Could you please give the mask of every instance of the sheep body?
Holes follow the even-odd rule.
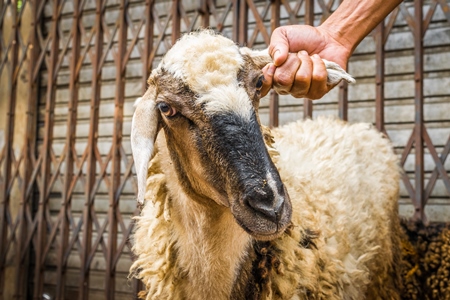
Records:
[[[271,57],[239,48],[230,40],[207,31],[187,35],[172,48],[149,78],[149,89],[138,103],[133,117],[131,141],[138,179],[138,202],[148,199],[137,221],[133,250],[138,257],[131,269],[132,275],[143,280],[147,290],[140,296],[150,299],[397,299],[399,282],[395,261],[400,259],[397,208],[399,170],[396,157],[388,140],[368,124],[349,124],[339,120],[327,118],[295,122],[271,131],[259,124],[257,107],[260,99],[261,69]],[[330,72],[327,82],[332,86],[349,76],[337,65],[324,62]],[[157,153],[148,165],[155,140]]]
[[[399,256],[397,205],[399,174],[397,159],[388,140],[368,124],[350,124],[334,119],[320,118],[313,121],[301,121],[271,130],[275,141],[271,149],[272,157],[291,196],[293,208],[292,225],[286,233],[271,243],[280,261],[278,267],[270,272],[270,283],[265,285],[272,299],[399,299],[397,289],[400,285],[393,260]],[[171,218],[171,200],[167,195],[166,178],[160,167],[161,152],[152,161],[149,173],[146,199],[149,199],[137,223],[134,251],[140,255],[134,265],[135,271],[139,268],[138,277],[142,279],[148,288],[147,299],[182,299],[194,293],[188,289],[180,290],[176,283],[183,280],[183,272],[177,266],[176,252],[177,234]],[[302,239],[312,232],[317,235],[312,240],[313,246],[302,246]],[[252,251],[257,242],[244,238],[247,253]],[[232,285],[240,284],[238,275]],[[249,278],[241,278],[244,282]]]

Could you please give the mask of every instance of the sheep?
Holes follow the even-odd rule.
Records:
[[[146,287],[139,297],[150,299],[398,299],[401,284],[395,262],[400,258],[397,207],[399,172],[397,158],[388,139],[369,124],[350,124],[330,117],[295,122],[279,128],[269,129],[259,123],[258,108],[263,77],[260,69],[271,60],[266,51],[253,51],[247,48],[240,48],[231,40],[210,31],[201,31],[185,35],[170,49],[148,79],[149,88],[137,102],[132,122],[131,144],[138,180],[138,201],[145,204],[136,222],[133,251],[137,257],[130,270],[130,275],[142,280]],[[335,85],[341,79],[352,81],[351,77],[335,64],[326,61],[329,85]]]

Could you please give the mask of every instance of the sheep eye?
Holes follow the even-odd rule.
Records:
[[[263,75],[259,77],[257,82],[255,86],[257,90],[260,90],[262,88],[263,84],[264,77]]]
[[[177,114],[177,113],[176,109],[164,102],[160,102],[158,105],[158,107],[162,114],[166,116],[167,117],[171,117]]]

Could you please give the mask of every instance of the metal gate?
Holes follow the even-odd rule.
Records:
[[[20,1],[0,0],[0,130],[0,199],[0,299],[126,299],[136,296],[141,287],[137,281],[127,279],[127,272],[132,260],[130,235],[133,229],[132,216],[138,214],[135,202],[136,185],[129,141],[130,124],[133,100],[145,91],[147,77],[162,55],[181,34],[201,27],[211,27],[241,44],[256,48],[268,46],[271,31],[279,25],[304,23],[319,26],[338,6],[338,1],[327,0],[190,0],[102,0],[92,1],[38,0]],[[428,129],[438,124],[445,129],[441,135],[447,135],[450,121],[450,90],[450,66],[446,60],[436,70],[424,71],[424,61],[438,52],[445,56],[450,52],[450,43],[445,39],[424,46],[425,34],[437,28],[450,29],[450,4],[444,0],[417,0],[403,2],[366,40],[371,50],[355,54],[357,58],[370,54],[375,59],[373,81],[375,88],[374,99],[366,102],[374,107],[374,124],[392,138],[391,128],[405,126],[407,134],[396,148],[406,169],[403,176],[404,198],[413,203],[415,219],[426,220],[425,206],[433,194],[437,182],[441,185],[444,195],[435,196],[445,202],[450,195],[449,164],[450,137],[433,142]],[[387,46],[389,38],[395,30],[409,32],[411,47],[397,51],[412,52],[414,68],[401,75],[413,80],[414,94],[407,99],[413,105],[414,117],[410,122],[386,122],[385,113],[392,98],[385,99],[387,83],[393,80],[386,70],[386,62],[394,51]],[[283,119],[280,109],[289,107],[291,100],[272,94],[262,105],[270,125],[277,126]],[[342,83],[337,91],[336,112],[342,119],[350,119],[352,111],[349,87]],[[448,113],[436,118],[425,118],[424,101],[438,101]],[[442,79],[443,92],[423,94],[426,78]],[[306,117],[313,117],[313,102],[296,102]],[[411,168],[405,165],[412,156],[414,161]],[[394,101],[403,101],[400,95]],[[361,75],[363,83],[367,76]]]

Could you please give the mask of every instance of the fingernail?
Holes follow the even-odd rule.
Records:
[[[308,55],[308,54],[305,50],[301,50],[300,53],[302,55]]]
[[[276,68],[274,64],[270,64],[268,68],[266,73],[270,76],[273,76],[275,72]]]
[[[320,56],[318,54],[314,54],[313,53],[312,58],[319,59],[320,59]]]

